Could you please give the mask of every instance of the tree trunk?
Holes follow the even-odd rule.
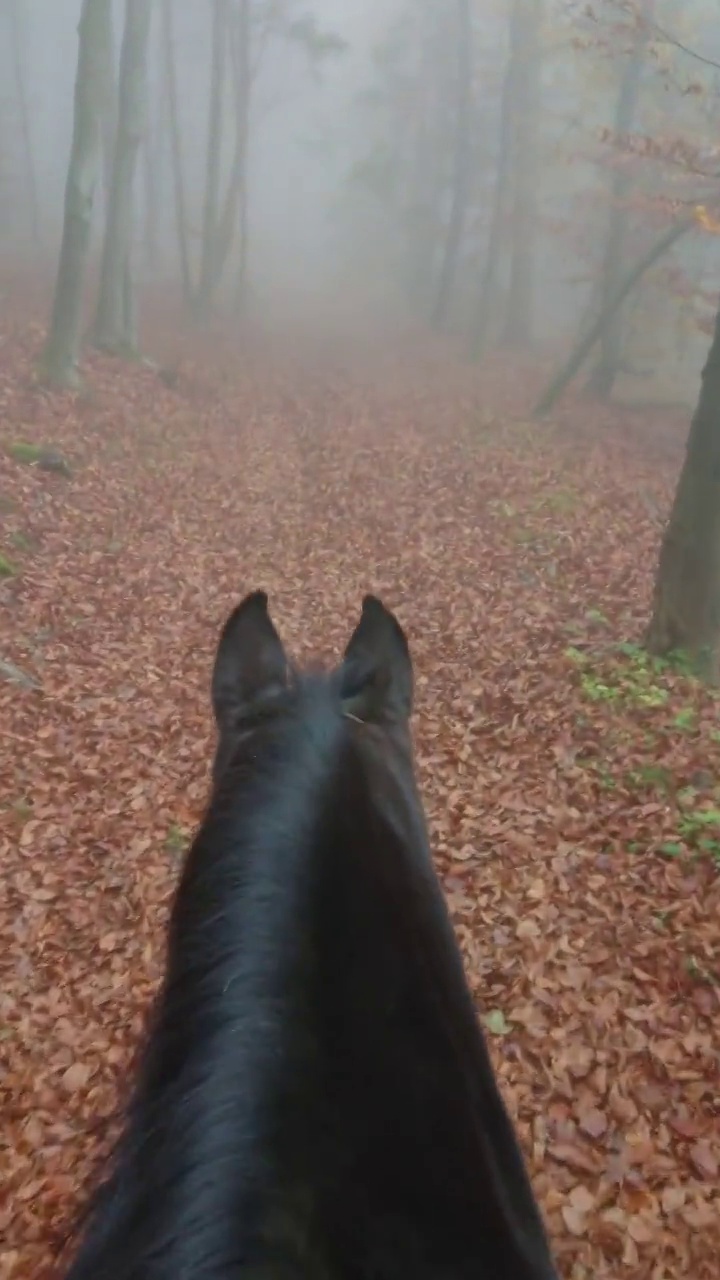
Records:
[[[143,175],[143,194],[144,230],[143,241],[145,268],[150,278],[158,271],[160,256],[160,193],[162,185],[164,150],[164,136],[166,97],[165,86],[163,82],[153,95],[153,100],[142,145]]]
[[[103,76],[102,131],[102,153],[104,208],[106,220],[111,196],[113,157],[117,125],[117,82],[115,56],[115,41],[113,17],[113,4],[107,7],[106,19],[106,28],[104,32],[102,45],[105,62]]]
[[[565,363],[552,379],[534,407],[533,416],[538,419],[549,412],[577,373],[602,333],[604,328],[648,269],[684,234],[696,224],[693,216],[671,226],[625,276],[599,316],[571,351]]]
[[[214,251],[212,257],[212,274],[210,282],[210,301],[221,279],[225,266],[230,255],[238,228],[241,196],[246,184],[246,165],[249,113],[250,76],[249,63],[249,0],[241,0],[240,8],[235,15],[230,34],[230,46],[235,105],[235,146],[226,196],[216,230]]]
[[[508,200],[509,190],[511,136],[513,103],[516,91],[517,65],[509,53],[502,89],[500,108],[500,124],[497,162],[491,218],[482,272],[478,287],[477,306],[470,336],[470,357],[478,361],[484,355],[497,298],[497,279]]]
[[[131,260],[133,217],[133,190],[137,156],[143,134],[146,107],[147,51],[151,12],[150,0],[126,0],[125,22],[120,62],[117,130],[113,160],[111,191],[104,238],[99,295],[93,337],[97,347],[116,353],[135,354],[132,308],[127,305],[131,295]]]
[[[30,220],[33,240],[36,248],[40,249],[41,243],[37,182],[25,78],[25,71],[21,35],[21,20],[18,8],[18,0],[10,0],[10,16],[13,62],[24,150],[30,208]]]
[[[528,347],[532,341],[539,173],[539,121],[541,90],[541,46],[542,0],[515,0],[511,23],[511,61],[514,65],[512,76],[514,91],[511,112],[511,153],[510,168],[512,191],[512,206],[510,220],[510,270],[503,337],[503,344],[515,349]]]
[[[238,224],[239,244],[238,263],[235,284],[234,308],[239,315],[245,304],[248,243],[248,214],[247,159],[252,82],[251,49],[250,0],[241,0],[237,18],[236,65],[236,74],[240,97],[239,102],[240,119],[239,125],[242,129],[242,171],[238,207]]]
[[[102,108],[105,89],[104,70],[106,59],[105,41],[109,23],[112,0],[84,0],[78,31],[79,37],[78,65],[75,84],[73,137],[65,191],[63,234],[49,331],[41,360],[41,368],[48,380],[61,385],[76,385],[78,380],[76,366],[80,342],[84,275],[91,231],[94,194],[100,173]]]
[[[713,340],[703,373],[699,401],[691,424],[684,461],[668,523],[662,541],[655,586],[653,611],[644,642],[651,653],[662,655],[681,650],[693,660],[700,674],[713,679],[717,677],[718,641],[720,637],[720,313],[718,309]]]
[[[610,193],[611,204],[601,270],[601,289],[600,310],[604,310],[608,301],[616,291],[623,275],[627,212],[625,206],[632,184],[632,168],[626,162],[614,171]],[[633,130],[642,76],[643,58],[651,28],[646,20],[638,24],[636,38],[620,82],[614,125],[615,136],[628,134]],[[601,334],[599,358],[588,379],[588,390],[601,398],[609,397],[622,363],[622,310],[617,310],[610,322],[605,325]],[[644,18],[649,17],[650,6],[647,2],[644,7]]]
[[[200,319],[206,317],[210,307],[214,287],[219,208],[219,191],[222,139],[223,106],[229,13],[227,0],[213,0],[213,23],[211,79],[207,147],[205,193],[204,199],[200,275],[196,299],[196,313]]]
[[[442,328],[446,320],[454,289],[465,222],[469,183],[472,93],[473,45],[472,15],[470,0],[456,0],[457,44],[457,92],[455,126],[455,148],[453,182],[450,214],[432,318],[433,328]]]
[[[184,301],[188,309],[192,307],[193,290],[190,260],[186,193],[183,168],[182,143],[180,131],[177,81],[175,65],[175,43],[172,0],[163,0],[162,8],[163,30],[163,43],[165,54],[165,72],[171,147],[173,188],[176,226]]]

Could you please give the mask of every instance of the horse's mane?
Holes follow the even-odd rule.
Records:
[[[347,726],[323,681],[311,678],[299,682],[262,727],[263,748],[241,753],[217,790],[188,855],[171,914],[166,971],[135,1093],[107,1180],[90,1215],[71,1278],[97,1277],[97,1259],[108,1255],[114,1276],[131,1276],[130,1261],[142,1259],[142,1275],[156,1279],[182,1276],[230,1275],[248,1260],[259,1200],[273,1183],[273,1126],[285,1080],[307,1068],[297,1036],[308,1013],[306,975],[313,900],[309,862]]]
[[[364,1280],[547,1280],[555,1274],[514,1134],[500,1098],[430,854],[412,771],[388,769],[372,726],[347,717],[334,680],[310,674],[271,694],[246,720],[185,863],[171,915],[166,971],[131,1105],[105,1181],[93,1203],[69,1280],[228,1280],[232,1277]]]

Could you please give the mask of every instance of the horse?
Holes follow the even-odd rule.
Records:
[[[549,1243],[512,1122],[501,1097],[432,857],[415,771],[410,727],[414,675],[406,636],[393,613],[369,594],[340,664],[329,671],[299,671],[289,660],[269,614],[267,593],[256,590],[235,607],[221,631],[212,674],[211,697],[217,734],[207,809],[185,860],[170,912],[165,969],[121,1131],[102,1182],[89,1203],[66,1280],[407,1280],[558,1280]]]

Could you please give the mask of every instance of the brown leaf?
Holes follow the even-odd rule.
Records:
[[[650,1243],[653,1239],[655,1233],[651,1225],[645,1217],[636,1214],[628,1217],[626,1227],[627,1231],[631,1237],[637,1244],[641,1245]]]
[[[596,1108],[592,1108],[583,1113],[579,1121],[579,1127],[589,1136],[595,1138],[601,1137],[607,1131],[607,1119],[604,1113]]]
[[[63,1074],[62,1079],[62,1083],[67,1092],[72,1093],[85,1087],[89,1080],[91,1073],[91,1068],[85,1063],[79,1061],[72,1064]]]
[[[696,1171],[701,1177],[715,1180],[718,1175],[718,1160],[709,1143],[703,1140],[696,1143],[690,1148],[689,1157]]]
[[[669,1215],[680,1209],[685,1203],[687,1197],[687,1193],[685,1187],[665,1187],[661,1196],[661,1205],[664,1213]]]
[[[561,1212],[564,1223],[570,1234],[577,1237],[581,1237],[585,1235],[587,1230],[587,1221],[586,1214],[568,1204],[562,1206]]]
[[[559,1163],[579,1172],[594,1174],[598,1172],[597,1158],[590,1152],[574,1144],[558,1142],[548,1146],[548,1154]]]
[[[589,1213],[595,1206],[595,1198],[590,1192],[586,1186],[579,1184],[573,1188],[569,1193],[568,1198],[574,1209],[581,1213]]]

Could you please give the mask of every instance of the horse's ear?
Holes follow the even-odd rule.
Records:
[[[214,715],[219,727],[235,722],[261,698],[284,687],[288,677],[288,663],[282,643],[268,613],[268,598],[266,592],[258,591],[247,596],[234,610],[225,623],[219,641],[212,677],[211,692]]]
[[[341,669],[341,695],[344,712],[361,720],[408,719],[412,711],[413,691],[413,677],[412,664],[406,636],[396,618],[376,596],[366,595],[363,602],[361,618],[347,646]]]

